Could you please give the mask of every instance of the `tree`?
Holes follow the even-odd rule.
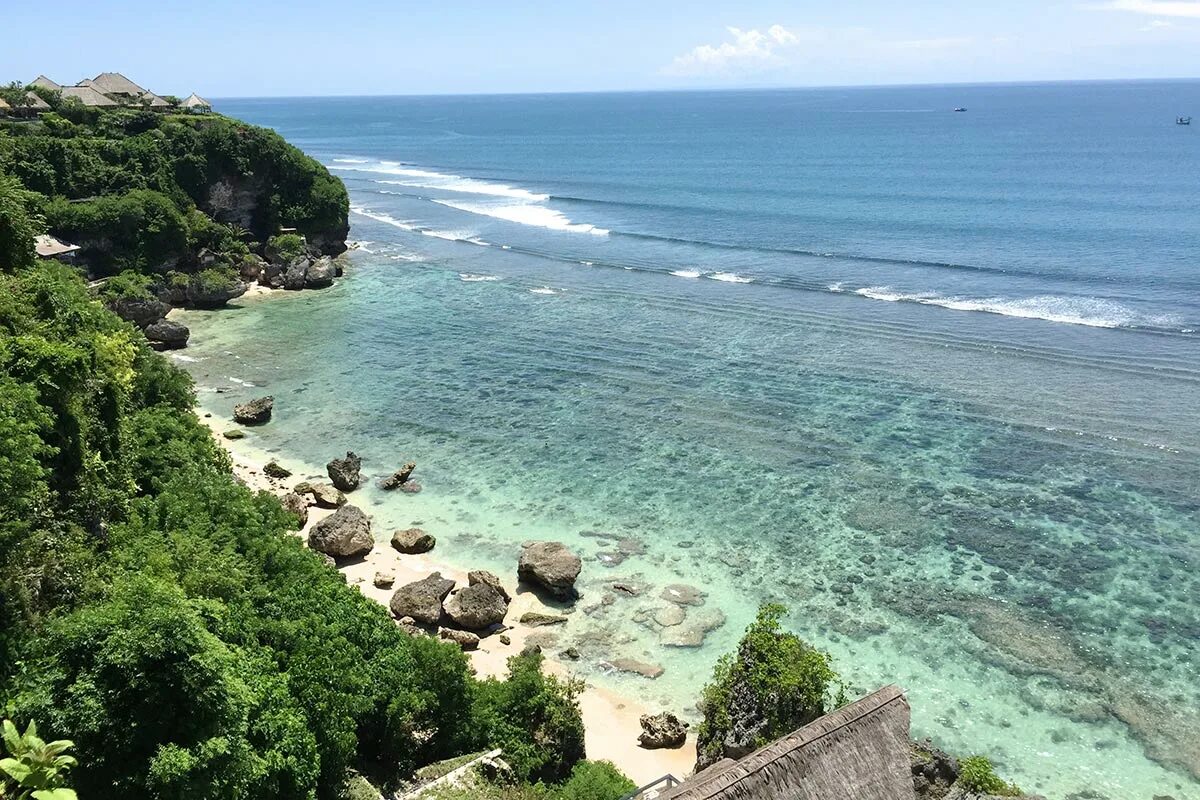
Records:
[[[34,237],[42,231],[41,220],[31,211],[34,201],[33,194],[25,189],[19,181],[0,172],[0,272],[29,267],[35,262]]]
[[[780,621],[787,608],[778,604],[766,604],[759,609],[756,619],[746,630],[735,654],[723,656],[715,667],[712,681],[704,688],[702,703],[704,716],[697,733],[698,771],[726,758],[741,758],[756,749],[820,717],[832,706],[845,704],[844,691],[831,665],[830,656],[812,647],[794,634],[781,630]]]

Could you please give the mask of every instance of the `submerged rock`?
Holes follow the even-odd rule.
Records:
[[[503,586],[499,577],[489,571],[483,570],[473,570],[468,573],[468,585],[485,584],[492,586],[503,598],[506,603],[511,601],[511,596]]]
[[[639,721],[643,732],[639,736],[639,743],[643,748],[652,749],[676,749],[683,746],[686,740],[688,724],[669,712],[663,712],[656,715],[642,715]]]
[[[521,616],[519,620],[521,624],[531,627],[539,627],[566,623],[567,617],[559,615],[548,614],[537,612],[526,612]]]
[[[686,613],[682,607],[678,605],[670,605],[659,608],[653,612],[653,619],[655,623],[661,627],[673,627],[682,623],[686,617]]]
[[[483,630],[491,626],[502,622],[507,612],[507,602],[493,586],[485,583],[477,583],[452,593],[443,604],[444,613],[457,625],[468,630]]]
[[[395,590],[388,607],[396,618],[411,617],[415,622],[431,625],[436,624],[441,619],[443,612],[443,602],[454,586],[454,581],[442,577],[439,572],[435,572],[423,579],[405,585]]]
[[[436,538],[419,528],[412,528],[403,530],[398,530],[393,533],[390,544],[398,551],[405,554],[421,554],[432,550],[436,543]]]
[[[370,520],[363,511],[353,505],[343,505],[331,515],[315,524],[309,534],[308,543],[310,548],[337,558],[348,558],[367,554],[373,548],[374,542],[370,532]]]
[[[236,405],[233,414],[234,420],[240,424],[247,425],[263,425],[271,419],[273,411],[273,396],[268,396],[253,400],[243,404]]]
[[[650,679],[656,679],[662,675],[664,670],[661,666],[628,658],[616,658],[602,663],[615,671],[637,674]]]
[[[574,585],[582,567],[582,559],[558,542],[534,542],[524,548],[519,559],[518,570],[518,577],[521,581],[539,586],[556,596],[573,600],[577,595]]]
[[[720,610],[712,610],[689,614],[685,622],[675,626],[664,628],[660,635],[660,642],[663,646],[692,648],[702,646],[707,634],[711,631],[723,626],[726,620],[725,616]]]
[[[408,482],[416,466],[415,462],[408,462],[403,467],[379,482],[380,488],[386,490],[393,490],[400,487]]]
[[[704,604],[705,592],[693,586],[681,584],[672,584],[665,587],[660,595],[662,599],[679,605],[699,606]]]
[[[334,486],[341,491],[346,492],[352,491],[359,487],[361,476],[361,458],[349,450],[345,457],[331,460],[327,465],[327,472]]]

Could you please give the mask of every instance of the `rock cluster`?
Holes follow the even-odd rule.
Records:
[[[481,571],[471,573],[477,578],[464,587],[455,588],[455,582],[435,572],[423,579],[396,588],[389,603],[391,612],[407,632],[420,631],[420,625],[431,629],[440,625],[439,637],[456,643],[465,650],[476,649],[482,637],[505,630],[503,621],[508,611],[508,594],[491,573]]]
[[[234,422],[244,425],[261,425],[270,421],[273,411],[273,396],[266,396],[235,406],[233,413]]]
[[[565,599],[573,599],[577,597],[575,582],[582,568],[582,560],[560,542],[532,542],[523,547],[518,564],[518,577],[520,581],[542,588],[554,596]]]
[[[442,603],[454,587],[454,581],[442,577],[440,572],[435,572],[423,579],[400,587],[394,593],[389,603],[389,607],[393,615],[398,618],[409,617],[417,623],[429,625],[435,625],[441,620],[443,612]]]
[[[266,261],[245,260],[240,267],[243,279],[257,280],[259,284],[274,289],[296,290],[327,288],[343,273],[341,262],[326,255],[314,254],[311,249],[297,256],[289,258],[283,254],[274,250],[269,246],[265,249]]]
[[[364,555],[370,552],[374,545],[370,529],[370,520],[360,509],[352,505],[343,505],[332,514],[314,525],[309,533],[308,544],[311,549],[327,554],[335,558],[350,558]]]
[[[107,307],[120,317],[141,329],[152,347],[157,350],[169,350],[185,347],[190,334],[189,329],[180,323],[165,319],[166,315],[171,309],[170,305],[154,297],[121,297],[108,302]]]

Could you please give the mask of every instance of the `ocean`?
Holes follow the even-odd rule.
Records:
[[[389,528],[418,523],[438,537],[437,558],[514,577],[519,542],[549,537],[566,542],[583,556],[582,599],[550,652],[575,645],[584,677],[693,718],[700,688],[764,600],[788,605],[788,625],[829,653],[854,694],[893,682],[908,690],[915,733],[959,754],[984,753],[1027,791],[1074,798],[1200,798],[1200,163],[1200,129],[1174,125],[1175,117],[1200,110],[1200,81],[672,93],[227,100],[217,110],[276,130],[341,176],[351,193],[353,251],[347,277],[330,290],[240,302],[235,310],[184,314],[194,336],[185,356],[206,410],[225,417],[235,402],[266,393],[276,396],[275,420],[239,444],[312,471],[351,448],[375,476],[415,459],[421,494],[357,493],[383,541]],[[653,617],[673,583],[706,593],[681,626],[661,628]],[[619,655],[663,665],[661,679],[613,673],[603,662]],[[609,591],[616,580],[639,588],[635,598]]]

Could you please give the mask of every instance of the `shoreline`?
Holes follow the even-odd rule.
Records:
[[[684,745],[677,749],[644,749],[638,743],[641,715],[670,709],[653,709],[631,698],[587,682],[578,700],[585,731],[586,758],[611,761],[639,787],[670,773],[680,780],[691,774],[696,758],[694,731],[690,732]],[[437,572],[461,585],[467,585],[466,571],[439,560],[433,553],[405,555],[392,548],[378,530],[371,531],[377,544],[364,559],[336,567],[348,584],[386,608],[394,589]],[[476,651],[465,651],[472,667],[479,678],[504,677],[508,658],[519,653],[528,644],[536,644],[542,630],[515,622],[521,615],[533,611],[553,615],[559,611],[542,603],[536,594],[502,574],[501,578],[512,597],[505,620],[511,627],[504,632],[511,644],[504,645],[497,634],[482,638]],[[271,459],[242,452],[222,432],[237,426],[235,422],[207,414],[199,405],[194,410],[215,441],[230,457],[233,475],[253,491],[264,491],[278,497],[289,492],[294,484],[309,477],[325,480],[324,474],[308,465],[290,461],[284,466],[301,468],[285,480],[266,476],[262,470]],[[563,678],[575,676],[569,664],[545,653],[546,672]],[[334,511],[310,506],[307,524],[294,534],[305,540],[310,527]],[[390,588],[377,588],[372,581],[376,572],[391,572],[395,581]],[[348,504],[353,504],[354,493],[347,493]],[[270,289],[255,296],[276,293]]]

